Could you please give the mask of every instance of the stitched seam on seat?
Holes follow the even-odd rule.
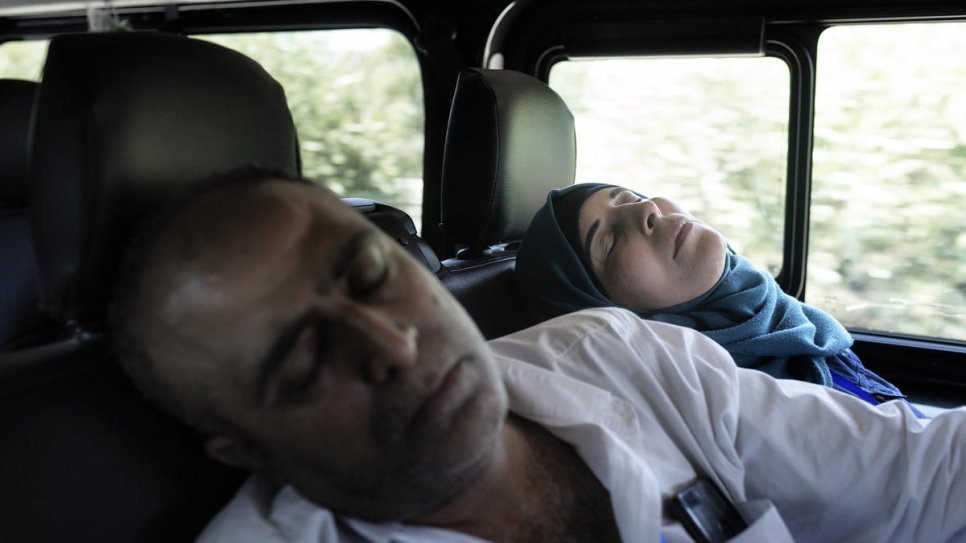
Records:
[[[492,215],[494,206],[496,201],[497,183],[499,168],[501,162],[500,119],[498,112],[500,107],[497,101],[497,94],[486,79],[481,76],[479,77],[486,85],[486,89],[489,90],[493,97],[492,104],[492,112],[494,121],[495,147],[495,152],[496,158],[490,181],[490,191],[486,207],[488,211],[479,218],[475,234],[475,240],[477,244],[486,244],[484,235],[489,219]]]

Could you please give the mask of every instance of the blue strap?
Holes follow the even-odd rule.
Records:
[[[859,398],[864,400],[873,405],[879,405],[880,402],[868,393],[860,388],[855,384],[846,379],[843,375],[835,371],[831,371],[834,386],[839,390],[849,393]]]

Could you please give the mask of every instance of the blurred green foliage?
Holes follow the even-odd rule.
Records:
[[[255,59],[282,84],[298,130],[304,175],[342,195],[379,200],[407,211],[418,227],[421,218],[424,111],[420,70],[413,48],[404,36],[389,29],[352,29],[340,30],[209,35],[197,36],[237,50]]]
[[[810,251],[807,300],[836,314],[845,324],[858,328],[966,340],[966,216],[961,208],[966,204],[966,56],[966,23],[854,26],[832,28],[822,35],[819,45]]]
[[[44,40],[31,40],[29,41],[11,41],[0,43],[0,78],[22,79],[32,81],[40,81],[42,68],[46,53],[48,41]]]
[[[298,130],[304,175],[342,195],[375,199],[401,208],[409,213],[418,227],[421,219],[424,110],[420,69],[412,46],[404,36],[392,29],[363,29],[224,34],[196,36],[237,50],[256,60],[282,84]],[[47,41],[4,42],[0,47],[0,76],[39,80]]]

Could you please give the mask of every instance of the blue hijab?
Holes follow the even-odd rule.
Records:
[[[758,369],[778,378],[791,378],[832,386],[832,376],[825,358],[849,349],[853,339],[835,318],[820,310],[804,304],[783,292],[771,275],[756,268],[746,259],[729,248],[722,277],[708,292],[688,302],[656,311],[633,311],[643,318],[697,329],[727,349],[739,366]],[[594,307],[620,307],[605,296],[568,240],[556,217],[553,203],[575,191],[587,191],[588,185],[583,184],[552,191],[532,221],[517,254],[516,275],[522,288],[524,300],[531,317],[540,321],[577,310]],[[594,185],[598,190],[612,185]]]

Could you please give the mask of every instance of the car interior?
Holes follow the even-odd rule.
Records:
[[[763,28],[808,44],[812,30],[840,21],[933,18],[966,21],[966,7],[953,2],[790,2],[780,8],[763,1],[609,2],[480,0],[458,4],[437,0],[394,1],[167,3],[105,4],[121,31],[92,32],[88,8],[25,1],[0,12],[0,41],[50,38],[40,82],[0,79],[0,259],[3,263],[0,325],[0,539],[12,541],[190,541],[229,499],[246,475],[206,456],[200,436],[143,399],[114,363],[105,313],[121,258],[139,224],[191,187],[219,173],[253,167],[302,176],[302,147],[283,86],[254,59],[225,47],[189,36],[206,31],[387,26],[401,30],[419,51],[426,111],[421,224],[399,207],[362,195],[342,194],[344,201],[379,226],[440,279],[490,339],[530,326],[513,274],[516,247],[549,190],[575,183],[578,140],[574,110],[547,83],[549,53],[566,45],[569,54],[639,53],[640,48],[682,55],[762,48]],[[964,404],[966,343],[869,337],[854,347],[870,365],[903,385],[919,405],[941,407]],[[808,190],[791,175],[794,192]],[[794,242],[788,258],[805,250]]]

